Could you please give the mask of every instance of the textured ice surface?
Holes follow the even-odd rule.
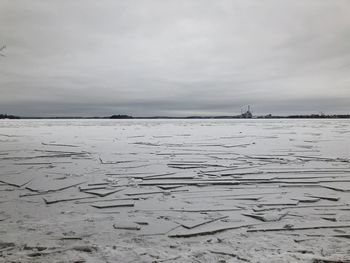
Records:
[[[148,262],[160,262],[168,259],[172,262],[239,262],[311,262],[315,258],[338,259],[349,258],[350,216],[350,120],[313,120],[253,120],[0,120],[0,254],[0,262],[18,261],[23,262]],[[116,229],[112,225],[127,224],[140,226],[140,230]],[[257,232],[265,228],[281,228],[285,231]],[[292,228],[315,225],[316,229],[292,230]],[[266,222],[258,218],[273,218],[278,221]],[[192,236],[188,238],[175,238],[180,234]],[[110,208],[98,208],[103,204],[111,204]],[[76,248],[83,245],[91,249]],[[118,204],[134,204],[127,207]],[[52,203],[46,204],[44,198]]]

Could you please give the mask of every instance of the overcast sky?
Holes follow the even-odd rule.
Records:
[[[250,104],[255,114],[328,113],[350,113],[350,0],[142,0],[0,0],[0,46],[6,44],[7,48],[1,51],[6,57],[0,56],[0,113],[16,114],[23,116],[44,116],[61,115],[102,116],[114,114],[128,114],[136,116],[168,115],[172,116],[238,114],[242,106]]]

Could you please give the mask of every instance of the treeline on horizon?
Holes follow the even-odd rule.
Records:
[[[350,118],[350,114],[342,114],[328,115],[324,115],[313,114],[309,115],[291,115],[284,118]]]
[[[0,119],[20,119],[20,117],[18,116],[11,115],[5,114],[0,114]]]
[[[5,114],[0,114],[0,119],[244,119],[243,115],[229,116],[197,116],[177,117],[163,116],[141,117],[135,117],[128,115],[123,114],[113,115],[105,117],[78,117],[80,116],[72,117],[57,116],[55,117],[22,117],[13,115]],[[253,119],[276,119],[280,118],[303,119],[311,119],[332,118],[350,118],[350,114],[336,114],[328,115],[324,114],[296,115],[281,116],[268,114],[269,115],[254,116]]]

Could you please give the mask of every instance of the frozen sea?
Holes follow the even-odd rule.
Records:
[[[231,262],[322,262],[317,260],[349,260],[350,212],[350,119],[277,119],[173,120],[155,119],[105,120],[0,120],[0,262]]]

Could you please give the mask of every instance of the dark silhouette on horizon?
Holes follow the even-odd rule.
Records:
[[[108,116],[98,117],[89,117],[73,116],[69,117],[65,116],[37,117],[34,116],[30,117],[26,117],[7,114],[0,114],[0,119],[287,119],[285,118],[292,119],[350,119],[350,114],[328,114],[330,115],[322,114],[304,114],[306,115],[300,114],[288,115],[282,116],[269,114],[265,115],[248,116],[248,117],[244,114],[228,116],[186,116],[182,117],[178,116],[149,116],[151,117],[133,116],[124,114],[120,114]]]

